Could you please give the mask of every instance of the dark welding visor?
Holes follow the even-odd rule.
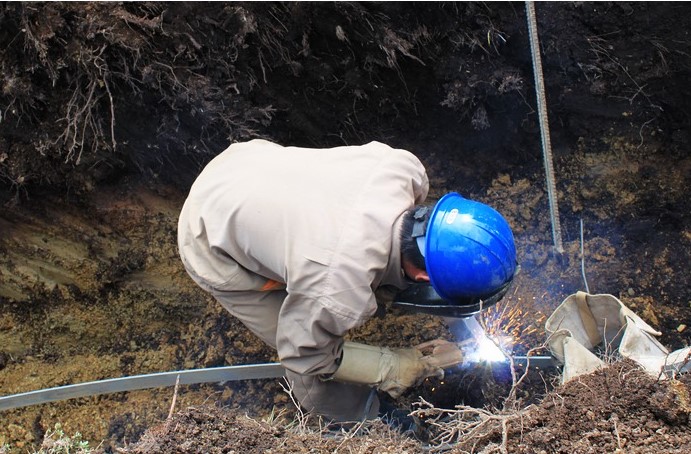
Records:
[[[495,304],[503,298],[511,285],[511,281],[509,281],[492,294],[481,297],[463,298],[452,301],[445,300],[438,294],[430,283],[413,282],[408,287],[397,294],[394,299],[393,306],[401,308],[409,312],[420,313],[444,317],[466,318],[474,315],[482,310]]]

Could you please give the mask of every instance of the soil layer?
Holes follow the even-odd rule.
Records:
[[[505,300],[481,314],[491,333],[509,339],[516,354],[544,345],[544,320],[566,296],[580,290],[613,294],[662,333],[659,340],[671,350],[690,345],[691,170],[689,101],[691,72],[690,7],[684,2],[544,2],[536,4],[563,253],[556,252],[539,127],[524,3],[274,2],[190,3],[185,2],[47,3],[8,2],[0,4],[0,216],[0,396],[92,380],[162,371],[277,361],[276,355],[198,288],[184,272],[176,251],[176,218],[191,182],[202,166],[232,142],[260,137],[288,145],[323,147],[379,141],[414,152],[427,167],[431,182],[430,203],[450,190],[492,205],[508,219],[515,234],[521,270]],[[444,382],[428,381],[399,400],[396,405],[413,411],[421,398],[440,408],[492,408],[499,416],[472,440],[455,438],[450,449],[525,452],[689,452],[689,380],[657,382],[629,365],[617,363],[612,368],[555,389],[556,370],[533,371],[521,384],[508,414],[505,400],[513,384],[506,368],[451,371]],[[334,452],[337,448],[359,452],[397,440],[398,453],[424,449],[375,426],[335,446],[332,433],[301,431],[275,423],[276,411],[291,421],[297,410],[277,379],[180,387],[170,419],[174,390],[167,388],[85,398],[0,412],[0,451],[30,452],[59,421],[67,434],[78,431],[107,453],[125,447],[135,452],[229,452],[241,445],[280,452]],[[453,334],[443,320],[390,310],[348,335],[351,339],[398,348]],[[440,428],[427,422],[433,444]]]

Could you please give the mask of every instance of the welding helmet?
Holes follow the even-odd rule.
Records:
[[[426,208],[422,208],[415,213],[415,222],[412,233],[424,258],[431,285],[427,284],[413,284],[397,298],[397,304],[407,306],[415,311],[439,315],[461,317],[469,316],[498,301],[504,296],[517,270],[516,253],[513,234],[508,223],[496,210],[482,203],[466,199],[453,191],[442,197],[428,213],[423,212]]]

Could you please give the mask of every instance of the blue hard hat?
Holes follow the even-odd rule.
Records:
[[[418,244],[426,262],[426,267],[432,286],[442,298],[451,301],[491,295],[507,285],[513,278],[517,265],[514,238],[508,222],[495,210],[486,204],[466,199],[453,191],[445,195],[435,205],[428,221],[425,235],[417,238]]]

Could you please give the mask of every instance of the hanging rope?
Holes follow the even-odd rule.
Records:
[[[535,10],[535,6],[533,1],[526,1],[526,10],[532,57],[536,94],[538,107],[543,153],[543,157],[546,175],[548,196],[552,226],[552,233],[555,249],[560,254],[564,252],[562,243],[555,178],[554,174],[546,104],[545,91],[543,76]]]

